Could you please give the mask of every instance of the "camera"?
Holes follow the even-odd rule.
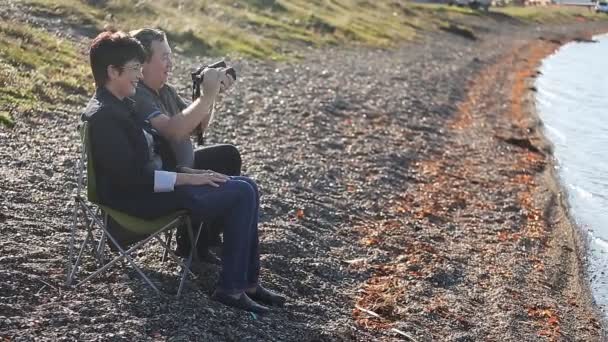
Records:
[[[223,60],[207,65],[203,65],[191,73],[192,81],[192,99],[193,101],[201,96],[200,89],[200,85],[202,84],[204,77],[203,71],[207,68],[227,68],[227,64]],[[232,77],[235,82],[237,77],[235,70],[231,67],[226,69],[226,74]]]
[[[201,96],[201,85],[203,81],[204,77],[204,70],[208,68],[227,68],[227,64],[223,60],[207,65],[202,65],[195,70],[191,73],[192,81],[192,102]],[[197,142],[199,146],[204,144],[203,128],[199,125],[196,130]],[[226,74],[230,76],[235,82],[237,78],[236,71],[232,67],[226,69]]]

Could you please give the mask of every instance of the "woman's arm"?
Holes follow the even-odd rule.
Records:
[[[136,152],[123,128],[117,120],[112,118],[108,115],[102,118],[103,113],[97,113],[100,117],[93,119],[89,128],[92,151],[96,170],[104,169],[103,177],[111,177],[114,183],[127,187],[135,185],[143,186],[151,191],[160,192],[173,191],[173,186],[186,185],[210,185],[215,187],[229,179],[227,176],[210,171],[205,173],[190,174],[186,173],[176,173],[159,170],[149,170],[142,165],[137,165]]]

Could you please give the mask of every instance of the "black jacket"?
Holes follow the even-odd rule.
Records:
[[[100,203],[135,216],[143,218],[153,218],[168,214],[182,208],[180,195],[176,192],[154,193],[154,171],[146,168],[149,158],[148,144],[143,132],[144,124],[138,121],[133,110],[133,101],[127,98],[121,101],[105,88],[99,88],[84,111],[82,119],[89,122],[89,138],[92,156],[94,164],[98,198]],[[174,164],[167,142],[162,141],[160,145],[160,153],[163,158],[163,165]],[[169,171],[175,165],[170,165],[162,168]],[[155,140],[161,138],[156,134]]]

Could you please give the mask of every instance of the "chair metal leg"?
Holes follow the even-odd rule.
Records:
[[[186,262],[186,266],[187,267],[182,270],[182,274],[177,294],[177,298],[178,298],[182,295],[181,294],[183,287],[184,282],[187,274],[187,270],[191,267],[192,258],[195,253],[195,248],[192,231],[192,226],[190,217],[185,218],[187,231],[189,235],[191,243],[191,247],[190,252],[188,258]]]
[[[180,267],[187,269],[188,272],[193,276],[195,275],[190,269],[181,259],[181,258],[176,255],[173,251],[169,250],[168,252],[168,256],[172,258]],[[166,247],[167,246],[165,242],[161,238],[157,236],[156,238],[159,243],[162,247]]]
[[[102,229],[102,234],[99,241],[98,245],[95,251],[95,255],[99,266],[103,265],[105,261],[105,249],[106,245],[107,237],[105,230]],[[108,215],[104,213],[104,227],[107,227],[108,219]]]
[[[93,232],[93,228],[94,222],[93,218],[97,217],[97,214],[92,214],[92,211],[86,204],[81,198],[79,207],[86,222],[86,232],[93,254],[96,250],[95,238]]]
[[[167,230],[165,233],[166,240],[166,244],[167,245],[163,244],[165,248],[161,261],[163,263],[164,263],[169,253],[169,250],[171,245],[173,233],[173,230]],[[163,241],[161,240],[159,239],[159,241]]]
[[[78,202],[78,197],[74,197],[74,208],[73,212],[72,225],[70,234],[70,238],[68,250],[67,271],[66,285],[68,286],[72,284],[74,274],[73,269],[77,265],[73,265],[72,262],[74,256],[75,242],[75,234],[77,229],[78,207],[79,203]]]
[[[101,225],[103,230],[109,238],[119,251],[120,255],[104,266],[99,269],[88,277],[76,285],[76,287],[87,281],[95,276],[100,273],[106,270],[115,263],[122,258],[126,258],[131,265],[138,273],[148,284],[151,287],[160,295],[160,291],[135,263],[133,259],[128,255],[133,251],[141,246],[158,234],[158,233],[153,234],[147,238],[139,242],[135,245],[125,252],[118,242],[114,238],[114,237],[107,232],[106,228],[100,220],[96,217],[92,218],[100,225]],[[90,211],[89,207],[87,210]]]
[[[101,273],[105,271],[112,266],[117,262],[122,259],[126,259],[129,263],[148,284],[148,285],[154,289],[157,294],[161,293],[159,290],[154,284],[143,272],[135,263],[133,259],[128,254],[142,245],[140,244],[136,245],[127,251],[124,251],[118,244],[114,238],[110,235],[107,235],[110,239],[116,246],[119,250],[119,255],[99,269],[77,284],[76,284],[75,288],[79,286]]]
[[[71,265],[70,270],[68,274],[67,285],[71,285],[76,274],[82,258],[83,253],[85,249],[89,243],[93,244],[93,237],[92,232],[93,221],[89,219],[83,207],[84,205],[81,200],[77,199],[76,204],[74,222],[75,223],[73,232],[74,236],[73,238],[75,241],[75,230],[77,227],[77,212],[78,210],[82,211],[85,224],[86,234],[85,239],[80,247],[77,257],[73,265]],[[73,257],[73,246],[75,242],[71,242],[72,248],[70,260],[70,265]]]
[[[78,214],[81,203],[81,192],[83,184],[83,176],[84,168],[83,168],[85,157],[85,151],[83,146],[80,152],[80,158],[76,161],[75,172],[75,176],[77,183],[76,195],[74,197],[74,205],[71,230],[70,235],[69,248],[67,266],[67,272],[66,285],[69,286],[72,284],[74,277],[79,265],[80,260],[84,247],[88,242],[89,235],[87,235],[79,252],[77,260],[72,264],[74,256],[76,231],[78,226]]]
[[[192,263],[193,256],[196,255],[196,259],[198,260],[198,255],[196,247],[199,239],[202,228],[202,221],[199,226],[197,234],[195,239],[192,230],[192,226],[190,217],[186,217],[186,221],[187,231],[189,235],[191,243],[191,249],[184,269],[183,269],[180,283],[177,294],[177,298],[179,298],[183,289],[183,285]]]
[[[102,272],[106,270],[120,260],[124,258],[128,261],[131,266],[133,266],[140,276],[158,293],[161,293],[153,283],[135,263],[130,254],[153,238],[158,238],[158,236],[168,229],[172,229],[178,225],[181,219],[182,218],[177,218],[166,225],[164,229],[162,229],[157,232],[138,242],[126,251],[121,247],[111,234],[108,233],[105,226],[102,226],[102,222],[95,216],[94,219],[98,225],[100,225],[105,234],[116,247],[119,251],[119,255],[111,261],[82,281],[75,286],[78,286]],[[87,208],[87,210],[91,210]]]
[[[198,244],[198,242],[200,238],[203,228],[203,223],[202,221],[199,225],[197,233],[195,238],[194,247],[197,248]],[[195,256],[194,260],[199,261],[199,259],[198,252]]]
[[[150,280],[136,263],[130,255],[134,251],[152,239],[158,240],[164,249],[163,262],[168,256],[174,259],[183,269],[177,294],[178,299],[183,291],[183,287],[187,274],[195,275],[190,269],[193,258],[198,258],[195,252],[198,240],[200,238],[202,225],[199,227],[195,238],[194,236],[190,219],[187,217],[180,217],[171,222],[159,231],[138,242],[126,251],[121,247],[117,241],[107,230],[107,216],[104,212],[104,217],[103,222],[99,215],[99,208],[95,211],[87,206],[83,201],[76,201],[76,206],[74,212],[72,232],[73,236],[70,241],[71,246],[68,270],[67,284],[72,285],[84,252],[89,243],[93,249],[94,254],[101,267],[87,277],[73,286],[76,288],[105,271],[121,260],[126,260],[156,293],[160,294],[158,287]],[[173,234],[172,230],[185,222],[191,242],[191,250],[187,260],[184,262],[170,250]],[[85,219],[86,233],[85,238],[80,247],[75,264],[70,263],[74,256],[75,248],[75,239],[78,217],[78,211],[81,211]],[[118,250],[120,254],[104,265],[104,257],[105,245],[108,238]],[[101,228],[102,234],[100,239],[96,245],[96,239],[92,232],[94,225],[98,225]],[[166,241],[161,238],[161,233],[165,233]]]

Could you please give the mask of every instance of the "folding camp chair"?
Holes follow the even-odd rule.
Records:
[[[73,287],[77,287],[108,269],[119,261],[126,259],[129,263],[145,281],[151,287],[158,293],[161,293],[156,286],[135,263],[131,255],[135,251],[153,239],[159,242],[164,249],[162,259],[163,263],[168,255],[176,261],[182,268],[181,279],[177,293],[177,298],[181,294],[184,282],[188,273],[192,273],[190,268],[198,239],[201,231],[201,225],[197,230],[196,239],[194,236],[190,218],[185,211],[179,211],[169,215],[150,220],[141,219],[100,204],[97,197],[95,179],[95,171],[91,155],[88,134],[88,126],[86,122],[81,126],[81,151],[80,160],[76,164],[77,191],[74,197],[74,209],[70,240],[67,273],[67,285],[72,285],[78,271],[85,250],[89,245],[97,262],[98,269]],[[185,263],[170,249],[173,229],[180,227],[181,225],[185,225],[191,241],[190,253]],[[110,217],[128,232],[145,237],[126,250],[122,247],[120,242],[111,233],[108,228],[108,221]],[[85,222],[86,235],[80,247],[75,261],[73,263],[76,247],[75,243],[79,217]],[[110,261],[105,264],[105,246],[108,238],[119,254]],[[85,167],[87,172],[86,177],[86,184],[88,204],[82,193],[84,185],[84,171]],[[101,228],[101,237],[96,241],[94,226]],[[161,238],[161,233],[165,233],[166,241]]]

